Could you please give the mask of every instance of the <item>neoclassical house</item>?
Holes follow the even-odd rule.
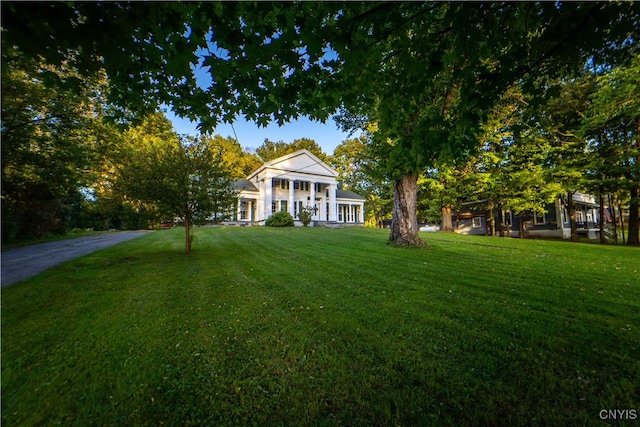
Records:
[[[359,225],[364,224],[364,198],[354,192],[338,189],[337,172],[307,150],[303,149],[273,160],[264,164],[245,179],[235,182],[235,188],[238,192],[238,202],[234,220],[238,223],[262,225],[267,218],[277,211],[287,211],[294,217],[297,225],[301,224],[298,220],[298,213],[305,207],[312,207],[314,211],[312,225],[328,225],[341,223]]]

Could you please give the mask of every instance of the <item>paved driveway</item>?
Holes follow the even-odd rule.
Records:
[[[124,241],[144,235],[145,231],[127,231],[123,232],[108,233],[82,237],[68,240],[56,241],[11,249],[1,252],[1,286],[4,287],[16,282],[29,278],[45,270],[63,262],[71,260]]]

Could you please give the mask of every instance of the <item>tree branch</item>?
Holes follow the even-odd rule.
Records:
[[[387,31],[375,40],[367,45],[367,49],[371,47],[383,40],[408,23],[412,21],[416,18],[428,12],[432,13],[436,6],[440,6],[440,3],[437,4],[430,8],[423,9],[415,13],[404,20],[399,24]]]
[[[589,10],[589,11],[580,21],[575,23],[569,32],[557,43],[548,51],[541,56],[533,65],[529,66],[526,72],[531,73],[537,68],[545,61],[555,54],[558,50],[566,45],[573,37],[582,26],[585,25],[588,20],[592,19],[596,12],[602,9],[603,4],[599,2]]]

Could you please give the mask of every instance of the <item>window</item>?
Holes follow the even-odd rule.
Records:
[[[534,223],[537,225],[541,225],[546,223],[545,216],[545,215],[540,213],[534,212]]]
[[[473,217],[472,220],[472,227],[475,228],[480,228],[482,225],[482,218],[480,217]]]
[[[512,224],[511,211],[509,210],[504,212],[503,223],[508,226],[511,226]]]
[[[240,220],[247,220],[248,218],[248,212],[249,204],[245,201],[241,201],[240,204]]]
[[[273,200],[275,201],[272,201],[272,207],[271,212],[272,214],[276,212],[277,210],[277,201]]]
[[[281,200],[280,203],[280,211],[284,211],[284,212],[288,211],[288,201],[286,200]]]
[[[314,184],[315,190],[315,192],[318,193],[322,192],[322,184],[320,183],[316,183]]]
[[[275,179],[275,177],[272,181],[272,187],[284,189],[289,189],[289,180],[285,179]]]
[[[294,181],[294,189],[308,192],[309,190],[310,183],[306,181]]]

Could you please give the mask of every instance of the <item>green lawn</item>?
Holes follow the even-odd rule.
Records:
[[[386,245],[386,230],[290,228],[197,228],[192,255],[183,255],[183,229],[159,231],[82,258],[2,290],[2,425],[343,425],[605,425],[598,415],[602,409],[636,409],[640,418],[640,251],[632,248],[426,233],[428,248],[406,249]]]

